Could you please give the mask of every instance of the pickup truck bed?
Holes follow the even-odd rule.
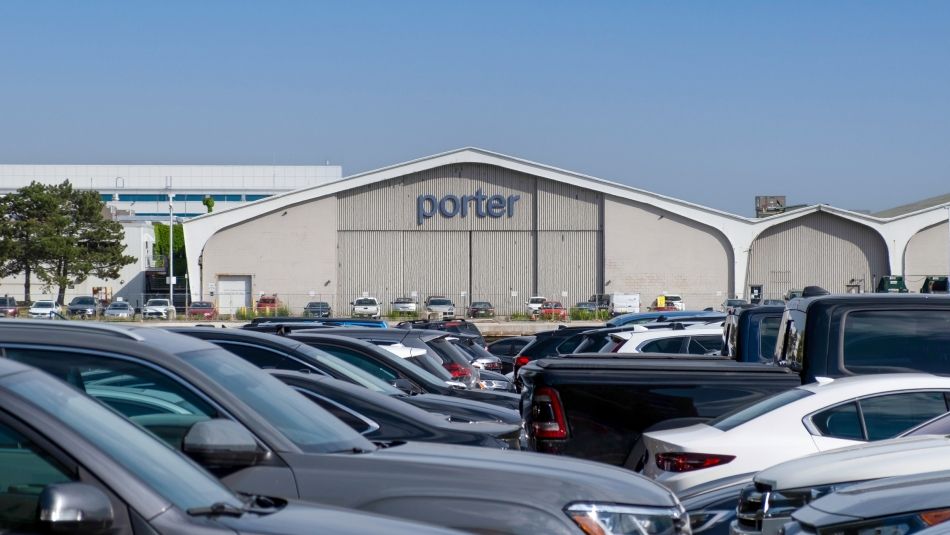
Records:
[[[536,361],[522,368],[522,413],[532,445],[539,451],[582,458],[623,466],[635,443],[645,429],[657,423],[674,418],[713,418],[759,399],[801,385],[800,377],[786,368],[759,363],[738,363],[728,358],[659,354],[606,357],[602,354],[580,354]],[[561,438],[542,425],[556,419],[559,410],[566,428]],[[543,401],[553,398],[549,407]],[[541,394],[540,401],[535,399],[535,393]]]

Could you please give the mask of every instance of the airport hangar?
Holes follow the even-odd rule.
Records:
[[[912,290],[927,275],[948,274],[948,195],[874,215],[822,205],[802,207],[765,218],[748,218],[588,176],[476,148],[463,148],[301,189],[187,220],[184,229],[193,300],[214,299],[224,315],[253,304],[259,295],[275,294],[296,314],[310,300],[328,301],[338,313],[346,313],[355,297],[374,296],[384,304],[403,296],[424,300],[427,295],[446,295],[462,306],[472,301],[490,300],[502,315],[523,310],[527,297],[540,294],[568,306],[595,293],[639,293],[645,306],[662,293],[680,294],[689,308],[719,307],[727,297],[747,297],[757,288],[762,298],[779,298],[792,289],[816,283],[833,292],[872,291],[881,275],[905,275]]]

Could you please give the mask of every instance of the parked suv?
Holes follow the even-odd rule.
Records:
[[[443,296],[431,296],[426,299],[425,306],[425,311],[430,318],[435,317],[434,319],[454,319],[456,316],[455,304],[449,299]]]
[[[309,303],[304,307],[303,316],[308,317],[329,318],[332,314],[332,310],[328,302],[314,301]]]
[[[101,301],[92,296],[76,296],[71,300],[67,306],[67,315],[71,317],[76,316],[86,317],[87,316],[101,316],[105,308]]]
[[[144,319],[174,319],[176,314],[175,308],[170,303],[169,299],[149,299],[146,303],[142,311],[142,315]]]
[[[654,533],[689,534],[688,518],[675,496],[668,490],[626,470],[588,462],[531,453],[426,443],[373,443],[266,372],[212,344],[159,329],[135,326],[9,321],[0,323],[0,347],[7,358],[33,365],[53,375],[63,377],[150,430],[220,476],[230,488],[251,495],[277,495],[391,515],[469,531],[513,534],[581,535],[589,525],[655,526]],[[192,514],[228,516],[233,507],[193,509]],[[169,474],[166,464],[144,462],[139,464]],[[373,526],[367,533],[390,533],[384,526]],[[122,455],[138,455],[138,448],[126,447]]]
[[[374,297],[364,297],[357,299],[351,303],[352,306],[351,317],[370,317],[378,320],[381,316],[379,301]]]
[[[0,297],[0,317],[16,317],[20,314],[17,306],[17,302],[15,298],[10,296]]]

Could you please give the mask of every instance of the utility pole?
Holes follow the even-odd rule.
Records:
[[[168,191],[169,221],[169,249],[168,253],[169,263],[169,306],[174,308],[174,284],[175,280],[174,275],[173,244],[174,228],[174,193],[171,192],[171,177],[166,177],[166,187]]]

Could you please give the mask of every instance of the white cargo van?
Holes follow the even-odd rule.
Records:
[[[615,293],[610,295],[610,312],[612,316],[631,313],[640,313],[640,293]]]

